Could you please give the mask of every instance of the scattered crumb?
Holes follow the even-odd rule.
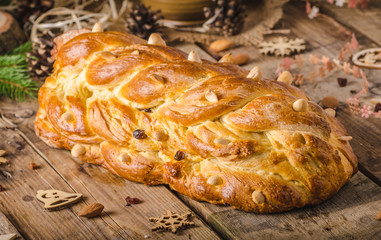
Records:
[[[129,206],[141,203],[142,201],[140,199],[136,198],[132,198],[128,196],[127,196],[125,200],[126,200],[126,206]]]
[[[377,220],[381,221],[381,212],[379,212],[376,217],[376,221]]]
[[[340,87],[345,87],[346,86],[348,81],[347,82],[347,78],[337,78],[338,83]]]
[[[31,170],[35,170],[39,168],[39,167],[36,163],[32,162],[30,164],[29,162],[29,167]]]

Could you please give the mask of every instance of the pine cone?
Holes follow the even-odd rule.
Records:
[[[216,6],[215,8],[207,8],[209,7],[204,8],[204,14],[207,19],[215,18],[213,22],[209,24],[210,29],[216,33],[227,36],[235,35],[241,31],[243,27],[245,19],[247,16],[246,12],[245,7],[241,0],[213,0]]]
[[[160,10],[152,11],[149,6],[148,8],[143,4],[139,4],[130,12],[129,17],[127,20],[126,26],[130,32],[144,39],[148,39],[149,36],[153,33],[158,32],[160,25],[158,24],[158,20],[162,19],[164,17],[157,15],[162,11]]]
[[[43,13],[47,11],[53,7],[54,5],[54,0],[16,0],[17,8],[16,8],[14,13],[16,16],[16,18],[23,27],[25,31],[29,32],[31,29],[33,22]]]
[[[28,70],[33,77],[40,78],[45,78],[51,74],[53,70],[53,64],[54,60],[51,57],[50,51],[54,48],[53,36],[47,33],[43,38],[39,38],[36,42],[33,43],[33,50],[31,53],[27,53]]]

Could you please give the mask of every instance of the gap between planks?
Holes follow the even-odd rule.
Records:
[[[51,168],[51,165],[55,166],[54,172],[59,172],[58,176],[65,181],[67,185],[75,191],[82,189],[80,192],[87,196],[91,196],[89,200],[91,203],[91,198],[100,200],[108,197],[114,189],[105,190],[109,192],[104,197],[98,191],[94,190],[94,186],[99,185],[95,181],[94,176],[104,175],[125,183],[125,187],[120,186],[119,188],[135,188],[140,193],[145,192],[146,197],[142,200],[148,203],[145,204],[152,204],[149,208],[143,206],[143,211],[138,209],[140,204],[133,207],[124,207],[124,204],[121,205],[122,210],[128,210],[124,217],[122,213],[115,214],[118,207],[113,206],[110,211],[113,213],[105,218],[111,220],[117,227],[117,229],[122,230],[127,239],[134,239],[143,238],[143,234],[139,236],[135,233],[134,237],[128,237],[126,226],[127,221],[131,222],[131,217],[139,217],[139,216],[127,215],[129,211],[136,207],[135,214],[140,215],[140,227],[141,229],[144,221],[144,230],[146,235],[155,239],[188,239],[187,234],[198,239],[220,239],[220,237],[207,226],[195,212],[191,220],[196,223],[196,227],[185,230],[175,235],[169,232],[164,232],[160,233],[151,231],[149,227],[152,223],[148,222],[148,217],[152,217],[159,216],[164,213],[166,209],[181,213],[188,211],[188,207],[170,191],[163,186],[154,187],[150,187],[139,184],[133,183],[115,176],[109,173],[101,167],[94,166],[90,172],[91,176],[89,182],[85,175],[85,179],[77,174],[71,172],[70,168],[79,168],[76,162],[74,167],[71,167],[62,173],[63,166],[59,164],[54,157],[59,154],[59,158],[67,163],[65,166],[70,165],[72,166],[74,161],[71,157],[67,157],[68,153],[66,151],[49,148],[38,138],[30,128],[21,124],[16,129],[13,124],[11,126],[17,134],[27,142],[34,152],[39,152],[38,154]],[[147,198],[152,194],[153,198],[160,195],[163,200],[157,199],[161,206],[156,206],[151,202],[158,202]],[[131,226],[137,223],[128,223],[131,225],[128,229],[132,230],[132,235],[136,230]],[[127,195],[134,196],[132,193],[122,196],[117,197],[123,201]],[[111,227],[109,222],[102,219],[105,223]],[[124,192],[120,189],[118,189],[117,192]],[[144,218],[142,211],[146,213]],[[105,204],[105,211],[108,205]],[[73,175],[77,179],[73,179]],[[104,188],[108,188],[107,184]],[[111,200],[108,204],[112,204]]]

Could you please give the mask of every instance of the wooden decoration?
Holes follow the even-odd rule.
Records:
[[[16,21],[11,15],[5,12],[1,11],[0,12],[0,54],[8,51],[20,45],[24,42],[25,42],[25,35]]]
[[[236,45],[257,46],[263,39],[263,35],[269,31],[279,20],[283,15],[283,11],[282,6],[290,0],[274,0],[270,1],[244,1],[247,6],[247,11],[248,15],[245,22],[242,32],[239,33],[233,36],[229,36],[229,40],[233,41]],[[198,42],[207,45],[216,40],[221,38],[221,36],[216,34],[212,34],[203,26],[194,25],[194,23],[178,22],[168,22],[168,20],[161,20],[160,22],[168,28],[162,30],[168,41],[173,41],[178,40],[193,43]]]
[[[9,234],[0,235],[0,240],[13,240],[17,238],[17,234],[13,233]]]
[[[194,226],[194,222],[190,222],[187,218],[191,216],[191,213],[189,212],[180,216],[178,213],[173,213],[169,210],[167,210],[166,214],[163,215],[157,218],[149,218],[149,222],[150,221],[155,223],[155,226],[151,229],[154,231],[159,230],[163,230],[163,231],[167,230],[173,231],[171,232],[176,233],[178,229],[183,228],[183,227]]]
[[[263,42],[259,44],[260,49],[259,49],[262,54],[274,54],[277,56],[287,56],[292,54],[293,53],[299,53],[306,48],[304,39],[297,38],[295,39],[289,39],[285,37],[280,37],[271,41]]]
[[[370,49],[366,49],[357,53],[353,55],[352,60],[354,64],[360,67],[364,67],[371,68],[381,69],[381,48],[372,48]]]
[[[80,200],[82,196],[82,194],[78,193],[69,193],[58,190],[57,190],[51,189],[53,190],[39,190],[36,195],[37,199],[45,203],[44,208],[51,210],[64,207],[67,207]]]
[[[13,240],[21,236],[19,232],[18,232],[16,228],[2,212],[0,210],[0,240]]]

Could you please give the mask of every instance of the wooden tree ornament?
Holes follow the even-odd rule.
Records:
[[[58,190],[50,189],[52,190],[39,190],[37,193],[36,198],[40,201],[45,203],[44,208],[50,210],[54,210],[59,209],[70,206],[71,205],[77,202],[81,199],[82,195],[83,194],[77,193],[69,193]]]
[[[11,15],[3,11],[0,11],[0,54],[4,53],[20,45],[24,42],[25,42],[25,36],[19,25]]]

